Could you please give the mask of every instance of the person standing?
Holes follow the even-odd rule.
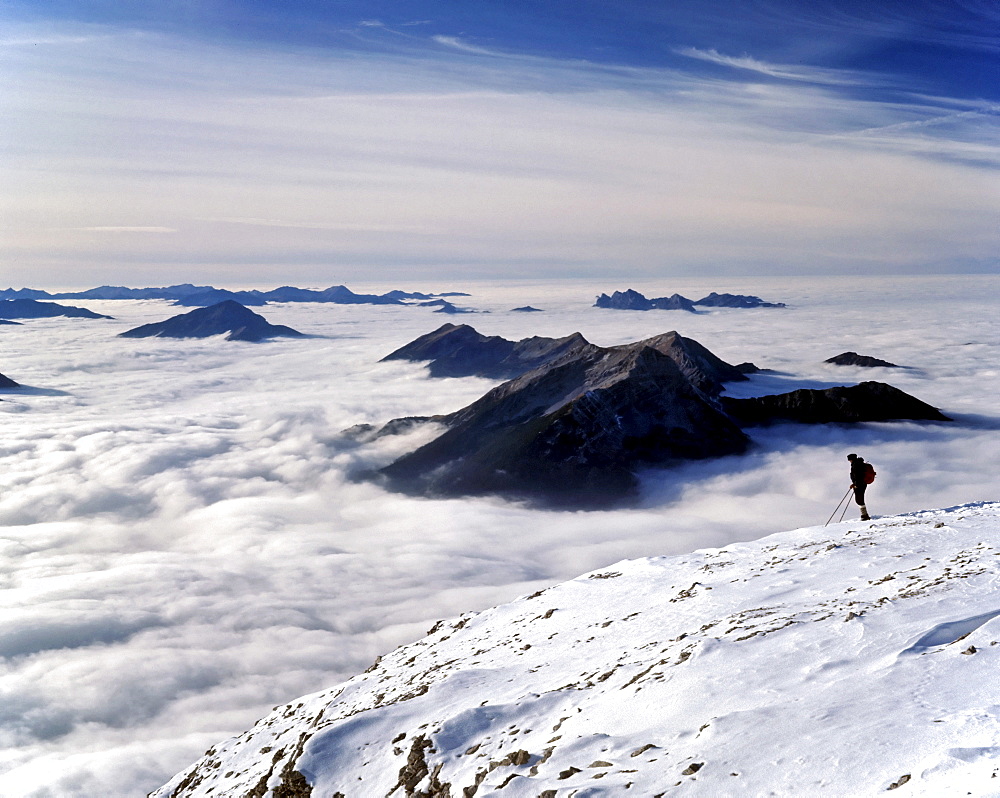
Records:
[[[851,486],[854,492],[855,500],[860,509],[861,515],[861,520],[866,521],[870,519],[865,502],[865,492],[868,482],[869,466],[862,457],[854,453],[852,453],[847,456],[851,464],[850,470]]]

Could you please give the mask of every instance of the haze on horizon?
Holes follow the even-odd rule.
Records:
[[[702,2],[609,4],[563,0],[514,8],[489,3],[389,2],[120,3],[103,0],[13,1],[0,9],[4,177],[0,211],[5,286],[159,285],[180,282],[266,285],[505,278],[649,278],[703,274],[996,273],[998,269],[1000,48],[1000,10],[991,4],[958,2]]]

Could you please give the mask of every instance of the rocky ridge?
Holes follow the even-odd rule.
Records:
[[[769,303],[756,296],[713,292],[698,300],[692,300],[675,293],[669,297],[649,298],[631,288],[623,292],[617,291],[610,296],[604,293],[598,296],[595,302],[594,307],[622,310],[684,310],[697,313],[697,306],[729,308],[785,308],[785,303]]]
[[[861,355],[853,351],[849,351],[830,358],[823,362],[836,365],[868,367],[878,367],[899,368],[899,366],[890,362],[877,358],[869,356]]]
[[[279,706],[251,729],[217,745],[151,795],[155,798],[285,798],[464,797],[494,795],[516,798],[638,795],[874,795],[906,785],[905,796],[994,795],[1000,771],[1000,721],[995,710],[995,675],[1000,665],[1000,547],[1000,504],[984,503],[800,530],[679,556],[623,561],[486,611],[437,623],[424,638],[383,656],[367,671],[338,686]]]
[[[115,300],[136,299],[165,299],[183,306],[208,306],[229,299],[248,305],[258,306],[273,302],[322,302],[338,304],[405,304],[407,300],[422,300],[434,297],[468,296],[461,292],[451,292],[432,294],[394,290],[381,295],[355,293],[341,284],[321,290],[304,289],[291,286],[284,286],[267,291],[253,289],[244,291],[231,291],[210,286],[199,286],[186,283],[164,287],[133,288],[121,286],[101,286],[83,291],[50,293],[43,290],[23,288],[16,290],[12,288],[0,290],[0,299],[33,299],[62,298]]]
[[[463,409],[443,416],[391,420],[379,434],[394,434],[431,420],[446,427],[440,436],[377,472],[391,490],[430,496],[499,494],[548,505],[578,509],[608,506],[634,499],[638,485],[637,468],[746,452],[752,440],[741,428],[781,421],[816,423],[906,420],[948,421],[938,410],[891,386],[870,381],[857,386],[800,390],[784,394],[746,399],[720,396],[726,383],[745,380],[754,365],[730,366],[694,340],[671,332],[623,346],[602,348],[589,343],[578,333],[558,339],[536,337],[514,342],[495,336],[485,336],[466,325],[445,325],[384,357],[428,362],[432,376],[515,376]]]
[[[742,380],[743,375],[720,361],[720,369],[701,355],[701,345],[672,333],[628,345],[603,349],[584,342],[558,357],[496,388],[476,402],[452,414],[434,419],[448,427],[438,438],[380,470],[394,490],[433,495],[467,495],[501,493],[561,506],[584,507],[604,505],[630,495],[637,485],[634,469],[638,463],[665,463],[744,452],[750,440],[709,397],[721,390],[725,368]]]

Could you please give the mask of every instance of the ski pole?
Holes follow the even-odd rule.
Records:
[[[832,519],[837,512],[841,508],[841,504],[843,504],[852,490],[849,487],[848,490],[838,504],[828,520],[823,526],[827,526],[832,520]],[[845,515],[846,513],[846,504],[845,506]]]

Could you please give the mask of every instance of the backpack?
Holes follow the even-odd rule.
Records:
[[[874,482],[876,475],[876,471],[870,463],[865,463],[865,480],[866,484],[870,484]]]

